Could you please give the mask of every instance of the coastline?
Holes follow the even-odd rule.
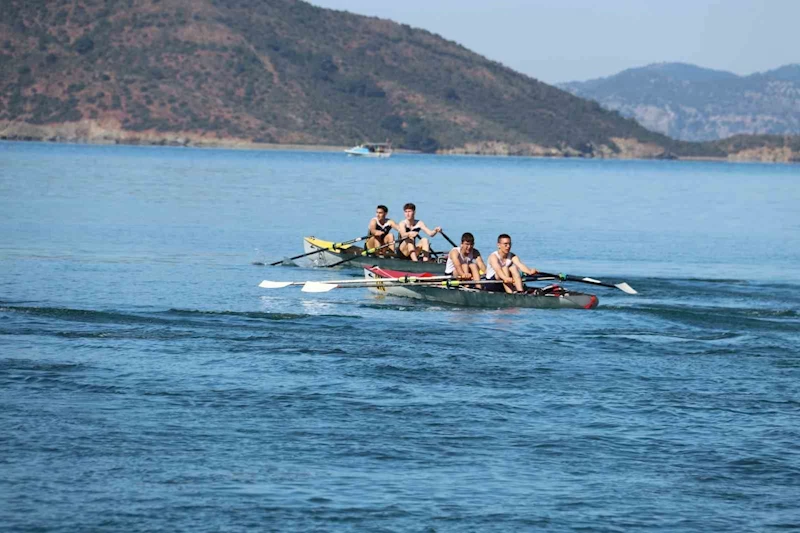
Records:
[[[200,134],[193,132],[166,132],[144,131],[140,132],[123,130],[116,124],[103,124],[93,121],[42,125],[5,121],[0,121],[0,141],[104,145],[158,146],[204,148],[239,150],[277,150],[327,152],[342,152],[350,146],[298,142],[278,143],[264,143],[246,139],[218,137],[212,134]],[[532,144],[514,145],[493,141],[480,142],[460,147],[439,150],[433,155],[456,156],[532,157],[554,159],[586,159],[694,161],[744,163],[776,163],[795,164],[800,162],[800,156],[787,149],[764,148],[743,150],[724,157],[698,156],[665,156],[663,149],[654,145],[645,144],[629,139],[612,139],[621,150],[613,151],[603,145],[591,154],[582,153],[569,147],[561,148],[545,147]],[[422,152],[395,148],[394,153],[417,154]]]

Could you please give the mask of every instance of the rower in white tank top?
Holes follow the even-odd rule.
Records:
[[[522,274],[535,275],[537,271],[526,266],[515,254],[511,253],[511,237],[507,234],[500,234],[497,240],[498,250],[492,253],[489,257],[488,265],[486,275],[487,280],[500,280],[504,283],[498,283],[486,284],[486,290],[511,293],[516,292],[520,293],[524,292]]]
[[[468,254],[464,255],[461,251],[459,247],[456,247],[451,250],[456,251],[458,258],[462,264],[467,265],[475,264],[476,260],[473,249]],[[455,272],[456,266],[450,253],[448,257],[445,270],[445,274],[451,275]]]
[[[512,260],[515,255],[516,254],[510,253],[504,260],[501,256],[498,251],[494,251],[490,256],[495,256],[503,267],[510,267],[513,262]],[[491,259],[488,262],[486,273],[486,280],[492,280],[497,279],[497,273],[493,267]]]
[[[475,288],[481,288],[480,279],[481,274],[485,271],[486,267],[479,251],[474,248],[474,237],[471,233],[467,232],[462,235],[460,247],[454,247],[448,254],[448,258],[446,266],[445,273],[461,280],[477,282],[468,284]]]

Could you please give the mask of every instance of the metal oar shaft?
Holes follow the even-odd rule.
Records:
[[[320,248],[316,250],[288,258],[288,260],[293,260],[330,250],[335,250],[344,246],[347,245],[362,241],[363,240],[369,238],[369,235],[353,239],[348,241],[344,241],[339,243],[335,243],[329,248]],[[281,263],[287,259],[284,259],[270,263],[270,266],[275,266]]]
[[[378,286],[383,284],[398,285],[429,285],[449,287],[456,287],[468,285],[510,283],[499,279],[488,280],[484,279],[478,280],[458,280],[449,276],[419,277],[408,276],[399,278],[378,278],[358,280],[346,280],[346,286],[354,288],[362,288],[370,286]],[[621,289],[621,285],[627,286],[626,282],[615,285],[599,282],[590,278],[579,278],[575,276],[559,275],[539,272],[535,275],[523,277],[522,282],[557,280],[575,281]],[[338,282],[332,281],[307,282],[316,285],[326,285],[339,286]]]
[[[363,280],[362,283],[341,285],[327,282],[309,282],[305,284],[302,290],[304,292],[326,292],[338,288],[364,288],[388,286],[437,286],[455,288],[462,286],[482,284],[490,284],[503,283],[503,280],[459,280],[455,279],[435,280],[428,278],[424,278],[406,281],[404,278],[379,278],[377,279]]]
[[[456,243],[449,238],[443,231],[440,231],[440,233],[453,247],[457,247]]]
[[[340,285],[350,285],[359,286],[381,280],[383,278],[371,279],[360,278],[360,279],[305,281],[277,281],[263,280],[258,286],[269,289],[276,288],[283,288],[295,285],[305,285],[311,283],[315,284]],[[431,282],[451,279],[450,275],[443,275],[441,276],[407,276],[400,278],[385,278],[386,280],[393,281],[400,283],[418,283]]]
[[[556,278],[561,280],[578,282],[613,288],[616,288],[628,294],[639,294],[625,282],[615,284],[607,283],[592,278],[561,274],[551,274],[543,272],[539,272],[539,274]]]
[[[376,248],[369,249],[365,250],[359,254],[353,256],[338,262],[330,265],[326,265],[326,269],[327,268],[335,267],[353,260],[373,254],[381,250],[394,245],[396,243],[392,242],[393,243],[388,243]]]

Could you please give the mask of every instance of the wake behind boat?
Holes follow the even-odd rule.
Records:
[[[365,281],[371,282],[368,288],[371,292],[411,298],[458,306],[490,308],[535,308],[558,309],[562,308],[583,309],[594,309],[599,303],[599,299],[594,295],[577,292],[558,285],[552,285],[543,289],[536,289],[524,294],[508,294],[504,292],[489,292],[446,281],[425,283],[426,275],[417,276],[417,281],[407,282],[413,273],[389,270],[381,267],[364,267]]]
[[[413,273],[429,272],[434,273],[444,273],[447,258],[442,258],[425,262],[421,261],[417,262],[392,256],[364,255],[364,248],[353,244],[340,244],[311,236],[304,238],[304,253],[311,254],[310,258],[316,266],[331,266],[348,259],[342,266],[350,266],[360,268],[370,267],[375,265],[392,270],[400,270]]]

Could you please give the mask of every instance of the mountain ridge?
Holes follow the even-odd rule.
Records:
[[[800,65],[792,64],[744,76],[725,71],[709,69],[685,63],[656,63],[622,71],[614,75],[580,82],[570,82],[557,85],[576,95],[595,100],[608,110],[615,110],[654,131],[685,141],[714,141],[741,134],[800,135]]]
[[[350,145],[365,140],[392,139],[396,146],[424,152],[453,153],[487,153],[580,157],[727,157],[721,145],[684,143],[648,130],[630,118],[515,71],[430,32],[382,19],[320,8],[299,0],[127,0],[123,1],[81,0],[68,4],[54,0],[8,0],[0,14],[0,68],[5,74],[0,80],[0,138],[158,144],[255,146],[271,144]],[[771,145],[792,145],[771,138]]]

